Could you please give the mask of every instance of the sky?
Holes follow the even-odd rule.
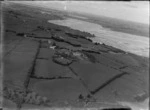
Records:
[[[33,1],[35,2],[31,1],[22,2],[21,0],[21,3],[24,3],[32,5],[44,7],[49,8],[56,9],[60,10],[73,11],[81,13],[85,13],[97,15],[109,17],[126,20],[128,21],[132,21],[147,24],[149,24],[149,2],[147,1],[139,1],[125,2],[105,1]]]

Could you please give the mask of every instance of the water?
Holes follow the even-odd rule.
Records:
[[[92,34],[95,34],[96,37],[95,38],[91,38],[93,41],[98,42],[104,43],[111,46],[121,49],[127,52],[129,52],[138,55],[146,57],[149,57],[149,38],[141,36],[134,35],[120,32],[114,31],[111,30],[107,28],[103,28],[103,27],[97,24],[88,22],[75,19],[69,18],[68,18],[64,20],[50,20],[47,22],[60,25],[67,26],[73,29],[76,29],[82,31],[88,32]]]
[[[105,1],[48,1],[33,1],[35,2],[27,1],[22,2],[16,1],[23,4],[25,4],[42,7],[49,9],[63,10],[69,12],[86,13],[91,14],[91,13],[98,16],[103,16],[115,18],[120,19],[137,22],[147,24],[149,24],[149,2],[147,1],[136,1],[126,2],[122,2],[116,1],[118,2],[109,1],[111,2]]]

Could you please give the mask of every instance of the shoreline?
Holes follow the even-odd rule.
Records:
[[[82,31],[88,32],[95,35],[95,37],[93,38],[89,38],[94,42],[103,43],[125,51],[128,52],[138,55],[143,56],[149,58],[149,43],[148,45],[149,38],[141,36],[138,36],[130,34],[118,32],[113,31],[98,25],[99,24],[92,23],[82,20],[75,19],[69,18],[62,20],[49,20],[46,22],[51,23],[52,23],[63,26],[66,26],[70,28],[75,29]],[[84,26],[86,27],[83,27]]]

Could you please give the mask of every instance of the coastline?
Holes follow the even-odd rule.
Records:
[[[118,48],[127,52],[128,52],[142,56],[147,57],[149,57],[149,38],[141,36],[138,36],[130,34],[124,33],[113,31],[108,28],[104,28],[101,26],[97,24],[88,22],[86,21],[70,18],[66,18],[63,20],[48,20],[49,23],[53,23],[59,25],[70,27],[70,28],[75,29],[82,31],[88,32],[95,35],[95,37],[93,38],[89,38],[94,42],[103,43],[107,45],[114,46],[112,47]]]

